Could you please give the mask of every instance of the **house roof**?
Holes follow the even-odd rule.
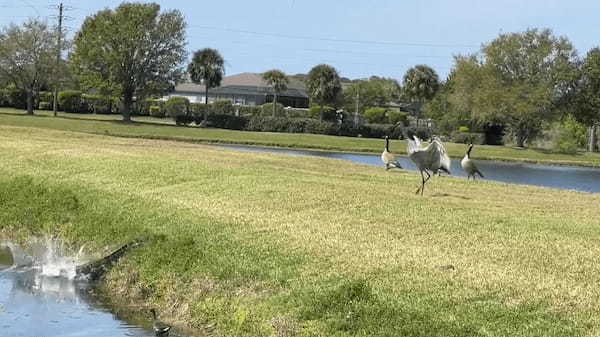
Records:
[[[262,78],[262,74],[254,73],[243,73],[224,77],[221,82],[221,86],[216,88],[211,89],[211,93],[220,94],[265,94],[272,93],[272,89],[266,84]],[[288,89],[280,94],[281,96],[302,97],[307,97],[306,88],[302,82],[293,78],[289,78]],[[205,86],[203,85],[188,82],[179,84],[175,88],[175,92],[199,93],[202,94],[205,92]]]

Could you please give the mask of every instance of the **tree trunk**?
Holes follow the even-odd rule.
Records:
[[[34,106],[33,108],[34,102],[34,98],[33,89],[28,89],[26,90],[27,98],[27,114],[32,115],[34,114]]]
[[[323,121],[323,110],[324,112],[323,107],[323,103],[321,103],[320,107],[319,120],[322,121]]]
[[[124,96],[123,105],[123,121],[126,122],[131,122],[131,111],[133,103],[133,93],[131,92],[126,92]]]
[[[521,147],[521,148],[525,147],[525,142],[527,139],[527,138],[524,134],[520,133],[516,136],[517,147]]]
[[[589,134],[588,143],[588,151],[591,152],[595,152],[596,150],[596,124],[592,124],[589,128],[588,130]]]
[[[207,121],[208,113],[208,95],[209,89],[208,91],[208,86],[205,85],[205,106],[203,120],[206,124]]]

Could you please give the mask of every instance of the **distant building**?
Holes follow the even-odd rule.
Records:
[[[224,77],[220,87],[209,89],[208,98],[208,102],[213,102],[216,100],[230,100],[233,104],[252,105],[261,105],[265,103],[269,103],[273,101],[273,90],[262,80],[262,74],[252,73],[243,73]],[[287,90],[278,95],[277,101],[287,107],[288,106],[296,108],[308,108],[309,104],[309,100],[306,88],[303,83],[297,80],[290,78],[290,82]],[[169,97],[178,96],[187,98],[193,103],[203,103],[205,100],[205,86],[187,82],[177,85]]]

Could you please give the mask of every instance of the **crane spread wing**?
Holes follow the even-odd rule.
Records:
[[[450,172],[451,165],[451,161],[449,156],[442,142],[437,138],[436,137],[433,141],[436,147],[439,154],[439,166],[440,168],[444,168],[447,172]]]

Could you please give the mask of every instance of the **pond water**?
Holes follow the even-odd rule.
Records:
[[[103,302],[101,297],[95,294],[89,283],[84,280],[76,280],[74,272],[77,259],[60,256],[50,256],[48,252],[52,253],[56,252],[48,247],[41,249],[25,249],[11,243],[0,243],[0,322],[1,336],[51,337],[56,336],[116,337],[135,336],[143,337],[154,336],[149,315],[145,321],[135,324],[124,321],[114,313]],[[171,336],[178,335],[172,332]]]
[[[600,193],[600,169],[593,168],[566,166],[559,166],[480,160],[473,158],[481,172],[485,175],[485,179],[509,183],[531,185],[596,193]],[[311,156],[345,160],[353,162],[376,166],[384,167],[379,155],[365,154],[357,154],[321,151],[297,150],[274,148],[232,145],[218,145],[228,148],[247,151],[280,153],[284,154],[302,156]],[[462,169],[460,165],[460,159],[452,158],[451,172],[453,176],[466,177],[466,173]],[[410,170],[417,170],[409,157],[397,156],[403,168]]]

